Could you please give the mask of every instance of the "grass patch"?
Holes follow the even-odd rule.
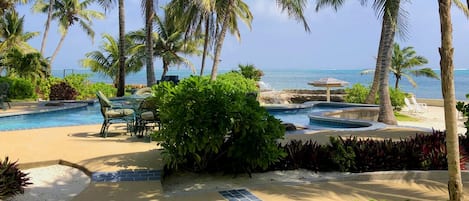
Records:
[[[396,118],[397,121],[409,121],[413,122],[411,121],[415,122],[419,121],[419,119],[408,115],[402,114],[398,112],[394,112],[394,114]]]

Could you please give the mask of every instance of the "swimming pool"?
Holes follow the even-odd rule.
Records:
[[[267,106],[267,110],[275,117],[286,123],[291,123],[310,130],[322,130],[326,129],[335,130],[360,130],[375,129],[381,127],[380,123],[364,119],[374,119],[368,116],[364,118],[360,112],[369,113],[373,110],[377,111],[377,106],[373,105],[356,104],[325,102],[307,102],[307,103],[296,105],[281,105]]]
[[[99,109],[99,104],[87,105],[89,104],[82,104],[82,106],[76,107],[69,109],[65,109],[53,111],[40,112],[36,113],[28,114],[23,114],[11,116],[0,117],[0,131],[19,130],[39,128],[57,127],[70,126],[85,125],[98,124],[102,123],[103,119]]]

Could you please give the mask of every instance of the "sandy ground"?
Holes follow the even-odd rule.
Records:
[[[150,198],[143,198],[137,200],[222,200],[219,195],[213,192],[225,189],[242,188],[247,188],[262,200],[413,200],[447,200],[446,183],[446,172],[425,172],[423,177],[415,177],[407,175],[412,173],[396,173],[405,175],[398,176],[394,175],[386,178],[362,179],[341,173],[318,174],[303,170],[294,171],[254,174],[253,178],[242,176],[234,178],[226,175],[215,176],[201,175],[178,175],[169,178],[163,182],[163,190],[154,192],[155,186],[151,187],[154,196]],[[42,129],[4,133],[0,133],[0,155],[20,156],[15,154],[19,150],[32,153],[20,155],[22,161],[33,163],[40,159],[53,160],[74,158],[74,163],[85,166],[92,171],[114,170],[116,168],[145,168],[159,166],[161,162],[146,161],[139,163],[142,153],[147,158],[155,154],[155,146],[148,143],[130,140],[126,136],[112,137],[105,139],[98,137],[91,130],[97,130],[100,125],[83,127]],[[58,165],[44,167],[25,170],[33,180],[35,184],[27,188],[25,195],[16,197],[12,200],[89,200],[90,196],[97,200],[109,200],[101,191],[104,189],[116,190],[115,185],[121,187],[115,192],[105,191],[115,196],[113,200],[124,200],[119,198],[119,190],[123,191],[123,195],[134,194],[140,195],[148,184],[144,183],[90,184],[89,179],[84,173],[74,168]],[[444,130],[444,112],[442,107],[429,107],[425,113],[407,113],[418,118],[418,122],[399,122],[399,125],[415,127],[433,128],[439,130]],[[56,153],[57,147],[64,146],[75,151],[70,152]],[[457,121],[459,133],[465,133],[462,118]],[[19,138],[23,139],[13,147],[7,143]],[[29,140],[37,143],[31,147],[27,146]],[[111,156],[105,156],[109,151],[116,154]],[[89,160],[90,154],[97,156]],[[382,176],[386,173],[377,173],[376,175]],[[465,182],[465,192],[469,191]],[[52,142],[54,146],[46,145]],[[415,133],[412,129],[409,133]],[[45,150],[42,146],[48,146]],[[124,187],[130,188],[125,191]]]

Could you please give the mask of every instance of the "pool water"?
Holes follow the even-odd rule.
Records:
[[[270,115],[271,114],[278,119],[279,119],[283,122],[292,123],[302,125],[311,125],[312,128],[322,128],[327,127],[340,128],[344,128],[345,125],[321,123],[319,122],[310,122],[309,116],[308,115],[312,112],[318,112],[336,110],[344,107],[330,106],[314,106],[310,108],[300,109],[291,109],[278,111],[269,111]]]
[[[20,115],[4,117],[0,117],[0,131],[17,130],[54,127],[71,126],[83,125],[98,124],[102,123],[103,119],[99,109],[101,105],[95,104],[84,107],[77,108],[58,111],[39,113],[24,115]]]

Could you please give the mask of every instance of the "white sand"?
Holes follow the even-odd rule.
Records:
[[[65,201],[70,200],[86,188],[90,182],[90,178],[80,170],[68,166],[60,165],[53,165],[51,166],[43,167],[24,170],[24,172],[29,173],[30,180],[33,184],[28,186],[25,190],[25,193],[6,200],[9,201]]]

